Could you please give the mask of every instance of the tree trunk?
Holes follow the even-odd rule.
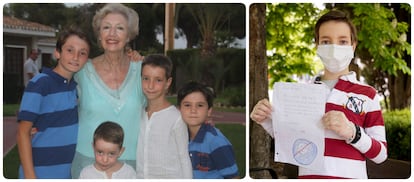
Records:
[[[265,20],[266,4],[252,4],[250,7],[250,20],[249,27],[250,33],[249,40],[250,38],[249,47],[249,82],[250,86],[249,91],[249,111],[251,112],[254,105],[260,100],[268,97],[267,61],[266,58],[266,41],[265,37],[266,33],[265,24]],[[270,168],[270,155],[271,137],[267,135],[263,128],[250,119],[250,155],[249,159],[250,169],[253,169]],[[250,177],[255,178],[271,178],[270,174],[266,171],[260,171],[254,172],[250,170]]]
[[[164,50],[164,54],[166,55],[168,50],[170,50],[174,49],[174,22],[175,16],[174,18],[175,12],[175,4],[173,3],[166,3],[165,8],[165,33]]]
[[[205,31],[203,38],[202,48],[201,52],[201,56],[204,58],[208,58],[214,55],[215,53],[215,49],[214,34],[214,30],[209,30],[211,31]]]
[[[390,102],[390,110],[409,108],[411,104],[411,75],[405,74],[401,71],[397,71],[397,76],[388,76],[388,86],[390,94],[389,98]],[[391,3],[388,7],[392,8],[397,18],[398,22],[411,22],[410,18],[411,16],[410,12],[401,7],[401,4],[397,3]],[[406,62],[408,67],[411,68],[411,55],[406,54],[402,57]],[[412,24],[408,23],[409,27],[408,28],[408,32],[406,33],[407,37],[407,42],[410,43],[411,41],[411,25]]]
[[[410,107],[411,93],[411,79],[410,75],[404,74],[400,71],[398,71],[398,76],[389,76],[388,81],[389,79],[388,86],[390,93],[390,97],[389,95],[390,101],[390,109],[392,110],[399,109],[403,109],[409,107]]]

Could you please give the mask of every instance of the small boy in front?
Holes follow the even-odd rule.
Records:
[[[80,171],[80,178],[87,179],[132,179],[136,178],[136,174],[134,169],[129,165],[125,163],[118,161],[118,159],[121,155],[125,149],[123,146],[124,136],[124,132],[122,128],[118,123],[107,121],[100,124],[96,129],[94,133],[93,140],[93,146],[95,158],[95,163],[87,166]]]
[[[72,78],[73,74],[80,70],[86,62],[88,58],[90,47],[90,43],[86,35],[78,29],[72,27],[61,32],[58,38],[54,54],[58,61],[57,65],[53,70],[47,69],[30,80],[23,95],[20,108],[18,115],[18,120],[17,143],[21,164],[19,168],[19,178],[33,179],[38,178],[49,178],[58,179],[71,178],[70,171],[72,161],[74,156],[77,139],[78,129],[78,112],[77,93],[76,88],[77,84]],[[32,128],[36,128],[37,132],[31,135]]]
[[[189,147],[189,151],[193,169],[193,178],[198,179],[222,179],[239,178],[238,169],[236,163],[233,149],[231,144],[223,134],[216,128],[210,124],[206,123],[206,121],[211,114],[213,103],[213,92],[206,86],[196,82],[189,82],[178,91],[177,97],[177,101],[181,114],[182,118],[188,127],[190,140]]]

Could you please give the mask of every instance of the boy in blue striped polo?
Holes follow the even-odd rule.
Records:
[[[86,35],[77,28],[72,27],[61,32],[58,38],[54,54],[58,61],[57,66],[52,69],[45,69],[42,73],[35,76],[28,84],[26,88],[22,99],[18,116],[18,122],[17,143],[21,164],[19,168],[19,178],[51,178],[56,179],[71,178],[70,170],[75,151],[78,131],[78,105],[76,88],[77,84],[72,78],[73,74],[80,70],[86,62],[88,58],[90,47],[90,43]],[[36,133],[32,135],[31,132],[32,128],[36,128]]]
[[[188,127],[190,140],[189,145],[189,152],[193,170],[193,178],[198,179],[220,179],[239,178],[238,169],[236,163],[233,149],[231,144],[225,136],[216,128],[206,122],[212,111],[213,101],[213,92],[206,86],[196,82],[189,82],[178,91],[177,97],[177,101],[181,114],[182,118]]]

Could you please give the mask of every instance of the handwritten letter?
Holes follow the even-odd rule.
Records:
[[[293,164],[302,167],[316,169],[323,169],[324,141],[324,129],[321,120],[325,110],[325,104],[327,96],[327,90],[324,85],[315,84],[293,83],[284,83],[280,82],[275,84],[273,90],[273,99],[272,103],[274,111],[272,115],[274,136],[275,140],[275,161]]]

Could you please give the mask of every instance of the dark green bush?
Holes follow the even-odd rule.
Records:
[[[239,84],[245,83],[246,69],[246,56],[245,49],[225,48],[227,49],[221,48],[223,49],[218,49],[217,54],[218,58],[223,60],[223,64],[225,68],[229,67],[230,68],[225,75],[224,79],[226,82],[226,84],[237,85],[241,85]]]
[[[182,85],[190,80],[201,82],[210,86],[219,94],[228,87],[241,85],[246,83],[246,54],[245,49],[225,48],[217,49],[217,51],[214,56],[207,58],[202,58],[200,55],[200,49],[194,49],[172,50],[167,52],[167,54],[171,59],[174,65],[173,74],[173,81],[171,90],[174,94]]]
[[[388,149],[388,157],[390,158],[409,161],[411,160],[411,116],[410,109],[402,109],[404,110],[387,111],[383,113],[384,120],[385,124],[386,134]]]
[[[246,102],[245,89],[245,84],[238,86],[233,86],[225,88],[219,95],[221,102],[222,102],[221,105],[226,106],[240,106],[244,107]]]

